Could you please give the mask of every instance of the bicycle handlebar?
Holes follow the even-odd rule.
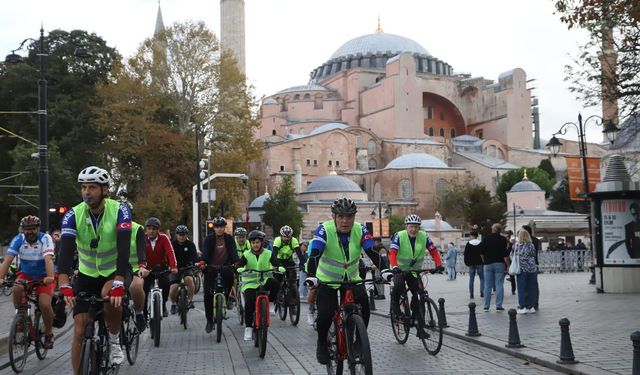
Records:
[[[381,279],[375,278],[371,279],[365,279],[357,281],[329,281],[325,282],[325,281],[318,280],[318,284],[321,285],[340,285],[344,286],[355,285],[364,284],[368,282],[372,282],[377,283],[381,281]]]
[[[413,272],[420,273],[428,273],[433,274],[437,273],[441,274],[444,272],[434,269],[412,269],[404,270],[398,269],[398,273],[409,273]]]
[[[110,297],[97,297],[94,295],[89,295],[88,296],[86,292],[80,292],[75,298],[80,301],[87,302],[91,304],[106,303],[110,303]]]
[[[7,280],[2,283],[2,286],[5,286],[10,287],[16,285],[20,285],[24,287],[34,287],[46,285],[42,280],[35,280],[29,281],[21,280],[9,281],[11,280]]]

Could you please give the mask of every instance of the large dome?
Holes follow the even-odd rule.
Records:
[[[326,132],[332,130],[336,129],[340,129],[342,130],[348,128],[348,125],[346,125],[342,123],[329,123],[322,125],[314,129],[309,135],[314,135]]]
[[[362,192],[362,189],[354,182],[348,178],[337,175],[330,175],[321,177],[315,180],[306,188],[305,193],[320,192]]]
[[[404,52],[416,53],[422,55],[431,55],[427,50],[418,43],[410,39],[397,35],[385,33],[375,33],[361,36],[350,40],[345,43],[334,52],[329,60],[359,54],[372,54],[389,52],[398,54]]]
[[[422,153],[412,153],[408,154],[402,155],[393,160],[387,164],[386,168],[448,168],[448,166],[441,160],[431,155]]]
[[[267,193],[266,193],[260,196],[259,196],[252,201],[249,206],[250,209],[258,209],[263,207],[265,202],[272,197]]]

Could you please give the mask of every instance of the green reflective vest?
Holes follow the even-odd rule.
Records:
[[[398,233],[400,244],[399,250],[397,254],[397,259],[398,267],[403,270],[421,269],[423,265],[426,251],[426,247],[428,235],[422,230],[418,231],[415,241],[415,246],[412,248],[409,236],[407,230],[403,230]]]
[[[248,270],[252,270],[267,271],[272,270],[272,266],[270,260],[272,252],[268,249],[264,249],[258,258],[253,251],[246,251],[243,255],[247,261],[246,265],[244,267]],[[258,273],[252,272],[242,273],[241,276],[242,285],[241,289],[243,293],[248,289],[257,289],[260,276]],[[263,281],[266,282],[266,279],[271,277],[272,273],[263,274]]]
[[[243,253],[252,249],[250,247],[249,241],[245,239],[244,246],[239,245],[237,239],[234,239],[237,251],[239,257],[242,257]]]
[[[359,261],[362,251],[361,243],[362,235],[362,225],[355,221],[351,229],[349,243],[349,260],[346,259],[345,252],[339,240],[336,227],[333,219],[323,223],[327,239],[325,248],[320,259],[316,273],[316,277],[321,281],[327,282],[334,281],[345,281],[343,280],[357,281],[361,280],[359,273]],[[339,285],[331,285],[335,289],[339,288]]]
[[[133,272],[136,273],[139,271],[139,261],[137,253],[137,243],[136,241],[138,230],[143,229],[141,225],[137,223],[132,221],[132,231],[130,245],[130,253],[129,262],[131,266]]]
[[[299,241],[294,237],[292,237],[288,244],[283,244],[283,241],[281,235],[275,239],[273,243],[273,247],[277,247],[279,248],[277,256],[277,259],[282,260],[291,259],[295,248],[299,247]]]
[[[78,252],[79,264],[79,271],[83,274],[96,278],[100,276],[108,276],[116,272],[117,253],[116,234],[117,216],[120,203],[114,200],[106,198],[104,199],[105,205],[102,217],[99,223],[97,233],[89,216],[89,207],[84,201],[73,208],[75,214],[76,226],[76,243]],[[98,244],[96,248],[91,248],[91,241],[99,238]]]

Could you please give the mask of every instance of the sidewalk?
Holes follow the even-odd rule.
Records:
[[[456,281],[446,281],[446,275],[429,275],[428,291],[433,299],[445,298],[446,317],[449,328],[445,328],[445,334],[460,338],[498,350],[569,373],[580,373],[591,374],[600,373],[631,374],[633,347],[630,338],[631,333],[640,329],[640,294],[596,294],[594,286],[588,284],[589,272],[546,274],[539,275],[540,291],[540,311],[535,315],[517,315],[520,340],[527,347],[520,349],[507,349],[509,323],[507,310],[517,307],[517,295],[511,295],[510,284],[505,282],[504,311],[495,311],[495,295],[489,312],[483,312],[483,302],[479,295],[479,282],[476,277],[474,301],[469,299],[468,284],[468,275],[459,275]],[[560,354],[560,328],[558,322],[563,316],[571,320],[570,333],[575,359],[581,363],[574,365],[559,365],[555,363]],[[482,336],[468,339],[465,334],[468,328],[469,312],[468,306],[469,302],[475,302],[478,328]],[[384,316],[389,312],[390,290],[385,287],[386,300],[375,300],[377,310],[373,313]]]

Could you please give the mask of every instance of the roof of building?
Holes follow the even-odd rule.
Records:
[[[441,160],[431,155],[424,153],[411,153],[402,155],[389,162],[385,168],[448,168],[447,164],[446,164]]]
[[[436,220],[434,219],[430,219],[426,220],[422,220],[421,226],[421,230],[422,229],[428,232],[432,232],[436,231],[436,227],[435,224]],[[440,230],[438,231],[460,231],[457,229],[453,228],[450,224],[443,220],[440,220]]]
[[[345,177],[337,175],[331,175],[325,176],[316,179],[305,189],[304,193],[321,192],[362,192],[362,190],[356,183],[349,179]]]
[[[633,151],[637,152],[640,151],[640,113],[638,113],[629,117],[621,126],[614,143],[610,146],[609,151],[619,152],[624,151]]]
[[[509,191],[510,192],[521,192],[538,191],[542,191],[542,189],[535,183],[527,179],[525,179],[513,185]]]
[[[308,84],[306,85],[294,86],[278,91],[277,94],[287,93],[292,92],[313,91],[330,91],[329,89],[321,85],[313,84]]]
[[[369,54],[384,53],[388,51],[394,53],[409,52],[427,55],[431,55],[427,50],[418,43],[410,39],[397,35],[385,33],[374,33],[357,37],[346,42],[331,55],[330,60],[341,57],[359,54]]]
[[[253,208],[255,209],[262,208],[267,199],[270,199],[271,197],[268,193],[262,194],[264,195],[259,196],[252,201],[249,206],[250,209]]]
[[[338,123],[332,122],[334,123],[329,123],[319,126],[309,133],[309,135],[314,135],[336,129],[345,129],[349,127],[348,125],[342,123]]]
[[[451,139],[451,141],[454,145],[459,144],[464,144],[466,145],[471,144],[473,145],[480,144],[484,143],[484,140],[475,136],[465,134],[465,135],[458,136]]]
[[[392,143],[413,144],[424,144],[441,145],[443,144],[439,142],[434,140],[429,137],[426,137],[422,139],[408,138],[394,138],[384,139],[384,141]]]
[[[278,104],[276,100],[272,98],[268,98],[264,99],[262,103],[263,105],[274,104]]]
[[[455,151],[455,153],[461,156],[485,166],[494,169],[519,169],[520,167],[504,160],[492,157],[485,154],[479,153],[459,151]]]

